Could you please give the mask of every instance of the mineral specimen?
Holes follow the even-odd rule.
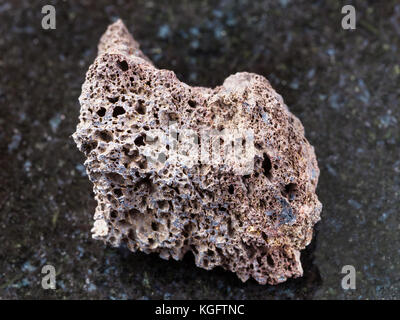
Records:
[[[179,81],[172,71],[157,69],[143,53],[122,22],[118,21],[109,27],[100,40],[97,57],[88,70],[80,98],[80,121],[73,136],[78,147],[86,156],[85,166],[90,179],[94,185],[94,193],[98,204],[94,216],[93,237],[115,246],[124,243],[132,251],[155,252],[165,259],[173,258],[179,261],[189,250],[194,254],[196,265],[208,270],[220,266],[235,273],[244,282],[251,276],[260,283],[278,284],[290,277],[300,277],[303,272],[299,254],[311,241],[314,224],[319,220],[322,207],[315,193],[319,175],[319,171],[314,150],[305,138],[302,124],[288,109],[280,96],[263,76],[244,72],[229,76],[221,86],[215,88],[191,87]]]

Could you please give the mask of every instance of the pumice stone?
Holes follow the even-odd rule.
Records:
[[[319,170],[314,149],[306,139],[301,122],[289,111],[282,98],[262,75],[244,72],[237,73],[226,78],[222,85],[215,88],[192,87],[180,81],[172,71],[157,69],[143,53],[120,19],[111,25],[100,39],[97,57],[88,70],[79,100],[81,105],[79,123],[73,137],[79,149],[86,157],[85,166],[93,188],[97,205],[94,215],[93,237],[114,246],[124,245],[133,252],[158,253],[161,258],[181,260],[188,251],[193,252],[196,266],[209,270],[220,266],[235,273],[243,281],[253,278],[261,284],[278,284],[292,277],[302,276],[303,272],[299,253],[311,242],[314,224],[319,221],[322,207],[316,194]]]

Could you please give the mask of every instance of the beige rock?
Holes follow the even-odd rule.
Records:
[[[219,266],[236,273],[243,282],[252,277],[260,283],[278,284],[291,277],[301,276],[303,272],[299,254],[311,241],[314,224],[319,220],[322,207],[315,193],[319,172],[314,150],[305,138],[302,124],[289,110],[265,78],[259,75],[243,72],[228,77],[222,86],[213,89],[189,86],[179,81],[172,71],[157,69],[142,52],[120,20],[109,27],[100,40],[98,56],[88,70],[80,98],[81,110],[79,123],[73,137],[78,147],[87,157],[85,164],[98,203],[94,217],[93,237],[115,246],[125,243],[131,251],[156,252],[163,258],[180,260],[189,251],[193,252],[196,265],[208,270]]]

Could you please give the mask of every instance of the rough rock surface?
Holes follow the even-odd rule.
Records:
[[[73,136],[79,148],[87,157],[85,164],[98,203],[94,217],[93,237],[119,247],[124,242],[131,251],[156,252],[163,258],[180,260],[189,250],[193,253],[197,266],[208,269],[219,266],[236,273],[243,282],[252,277],[260,283],[278,284],[291,277],[301,276],[303,272],[300,260],[300,251],[310,243],[314,224],[320,219],[321,205],[315,193],[319,172],[314,150],[305,138],[303,126],[297,118],[289,112],[280,95],[276,93],[264,77],[250,73],[238,73],[227,78],[222,86],[213,89],[189,86],[179,81],[172,71],[158,70],[142,52],[120,20],[110,26],[100,40],[98,56],[88,71],[80,99],[81,107],[80,122]],[[183,165],[167,158],[175,142],[169,139],[154,144],[160,136],[154,136],[154,132],[168,132],[174,122],[178,132],[185,129],[198,132],[203,128],[219,130],[230,129],[252,129],[254,133],[253,171],[245,174],[240,170],[195,161],[193,165]],[[155,154],[165,156],[164,161],[154,162],[150,161]],[[189,160],[193,149],[188,149]]]

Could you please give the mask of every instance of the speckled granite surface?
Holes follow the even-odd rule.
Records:
[[[0,1],[0,231],[0,299],[34,298],[81,299],[196,299],[200,298],[241,299],[363,299],[368,298],[389,299],[400,298],[399,202],[400,170],[399,146],[400,22],[400,5],[394,0],[377,4],[372,1],[352,1],[357,11],[357,30],[348,32],[341,28],[341,1],[165,1],[161,2],[149,1]],[[90,238],[91,220],[95,205],[90,185],[82,165],[84,158],[75,147],[71,137],[76,125],[79,112],[78,98],[86,70],[96,55],[96,45],[106,26],[119,17],[125,21],[145,52],[159,68],[173,69],[181,80],[193,85],[212,86],[220,84],[226,76],[239,70],[263,74],[283,97],[293,113],[301,119],[308,139],[315,147],[321,172],[317,193],[324,207],[314,240],[303,255],[304,277],[276,286],[260,286],[254,280],[243,284],[231,273],[221,270],[207,271],[196,268],[189,254],[182,262],[160,260],[157,255],[131,254],[125,249],[112,249]],[[54,265],[57,272],[57,290],[43,290],[41,286],[41,267],[46,264]],[[53,4],[57,11],[57,30],[41,29],[41,9],[44,4]],[[350,264],[357,269],[357,289],[346,291],[341,288],[341,267]]]

